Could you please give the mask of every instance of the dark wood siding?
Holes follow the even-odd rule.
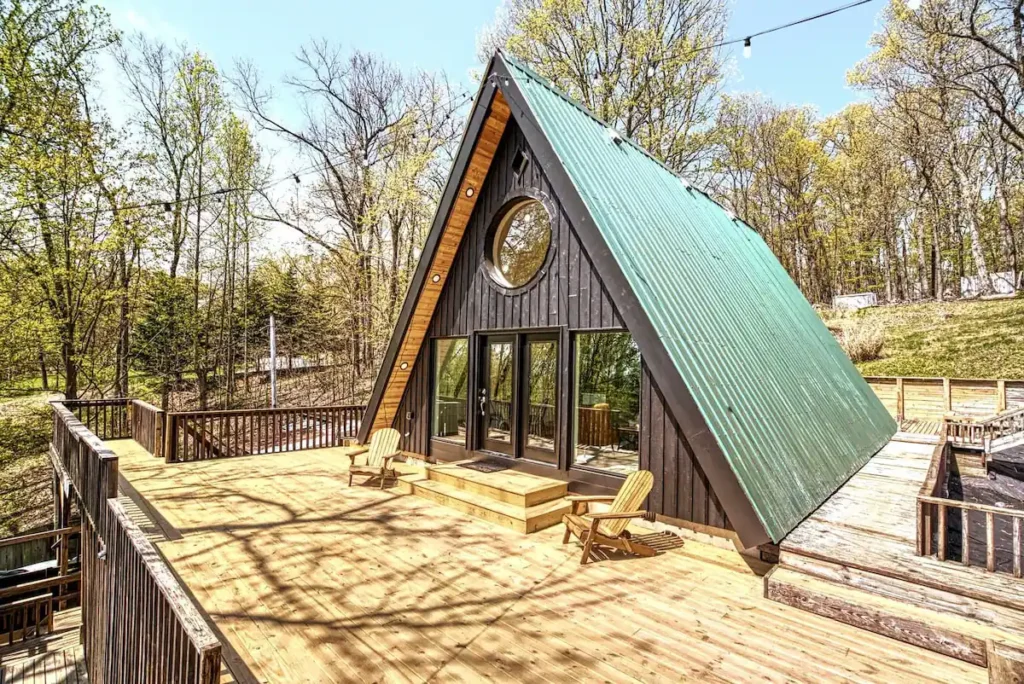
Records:
[[[562,349],[568,350],[566,330],[624,329],[623,323],[586,251],[549,183],[531,152],[531,164],[523,178],[515,178],[510,166],[517,150],[530,151],[520,129],[510,120],[434,313],[426,341],[421,349],[393,425],[403,434],[402,449],[421,454],[430,454],[430,337],[469,336],[476,331],[560,328]],[[655,487],[648,502],[650,509],[661,515],[719,528],[729,527],[721,506],[645,365],[642,373],[640,457],[642,467],[655,473]],[[484,246],[488,232],[502,206],[518,192],[529,190],[544,196],[552,216],[552,251],[543,274],[525,289],[507,292],[493,283],[485,268]],[[561,373],[560,416],[568,415],[570,400],[568,353]],[[558,439],[563,452],[572,450],[566,429]]]
[[[473,331],[556,327],[585,328],[623,328],[621,320],[572,227],[569,219],[532,154],[530,165],[522,177],[516,178],[511,169],[512,160],[518,150],[530,151],[520,129],[510,121],[498,150],[434,315],[428,336],[464,336]],[[526,190],[543,193],[552,212],[552,250],[542,275],[525,288],[507,293],[495,284],[485,269],[484,248],[487,233],[505,202],[518,192]]]
[[[651,470],[655,477],[655,484],[648,501],[648,508],[661,515],[719,528],[730,528],[720,501],[712,490],[688,443],[667,407],[654,379],[644,364],[642,376],[640,446],[641,468]]]

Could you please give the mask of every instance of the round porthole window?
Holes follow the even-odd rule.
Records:
[[[543,204],[535,199],[527,199],[514,205],[505,213],[498,226],[492,242],[492,275],[501,285],[511,288],[518,288],[532,280],[544,264],[551,240],[550,218]]]

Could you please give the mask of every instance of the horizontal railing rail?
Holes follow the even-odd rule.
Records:
[[[187,684],[215,684],[219,682],[221,645],[161,557],[117,499],[118,459],[62,402],[54,402],[54,428],[51,457],[63,481],[68,482],[83,514],[81,553],[82,578],[80,591],[83,621],[82,634],[90,682],[166,681]]]
[[[951,547],[950,530],[952,522],[958,522],[960,563],[971,566],[972,554],[972,513],[977,517],[984,516],[984,567],[989,572],[1006,571],[1018,578],[1022,577],[1022,532],[1024,525],[1024,510],[1000,507],[946,498],[944,492],[953,446],[943,433],[934,451],[928,472],[917,497],[917,554],[924,556],[935,554],[939,561],[949,560]],[[1001,549],[997,539],[1007,538],[1008,543]],[[1000,556],[1005,560],[1008,553],[1010,562],[1001,564],[997,561]],[[950,509],[960,512],[951,514]]]
[[[349,405],[334,406],[213,411],[172,412],[167,414],[165,433],[164,456],[167,462],[192,461],[248,455],[296,451],[337,446],[356,436],[365,407]]]

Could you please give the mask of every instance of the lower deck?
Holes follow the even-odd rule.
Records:
[[[344,460],[332,449],[167,465],[130,442],[109,442],[120,457],[121,472],[144,500],[168,538],[157,544],[223,635],[226,659],[237,681],[478,681],[485,678],[524,681],[640,681],[693,679],[703,681],[985,681],[984,669],[769,601],[763,596],[762,575],[766,567],[731,550],[692,541],[648,559],[612,556],[580,568],[577,545],[562,546],[560,526],[530,535],[516,533],[398,491],[359,484],[347,489]]]
[[[0,684],[86,684],[88,681],[84,651],[79,639],[81,623],[81,609],[75,608],[54,613],[53,633],[0,647]]]
[[[1024,647],[1024,583],[1011,575],[917,554],[917,495],[926,478],[934,445],[892,441],[811,515],[788,535],[780,545],[780,564],[766,580],[766,593],[775,599],[850,623],[983,665],[987,663],[986,641],[990,639],[1019,648]]]

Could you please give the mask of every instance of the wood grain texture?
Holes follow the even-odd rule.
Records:
[[[984,682],[982,669],[763,599],[761,579],[738,553],[694,542],[647,559],[615,559],[578,568],[579,546],[560,544],[561,528],[523,537],[423,500],[373,488],[339,488],[346,471],[336,449],[172,465],[144,456],[122,457],[122,470],[140,492],[184,534],[184,539],[159,546],[260,682],[399,681],[705,681],[709,682],[934,681]]]
[[[488,116],[476,141],[470,162],[460,185],[442,236],[430,267],[430,274],[421,292],[417,293],[416,306],[404,335],[394,366],[390,370],[388,380],[373,422],[372,430],[391,427],[396,415],[414,364],[425,339],[434,311],[478,199],[511,112],[499,91],[492,102]],[[438,276],[438,282],[433,281],[433,275]],[[473,189],[470,197],[466,191]]]

